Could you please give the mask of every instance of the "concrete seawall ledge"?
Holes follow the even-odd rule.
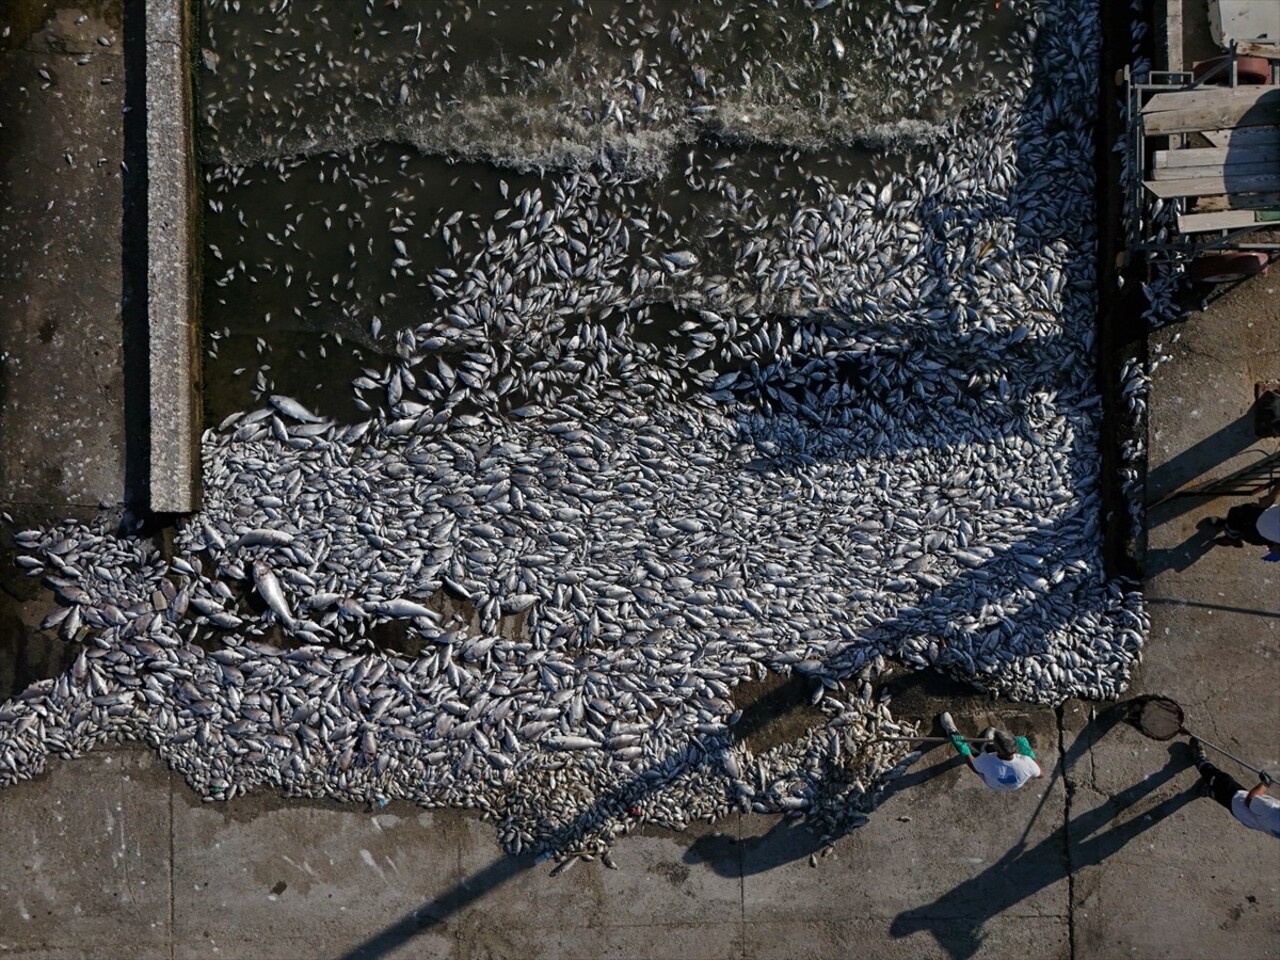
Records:
[[[96,4],[92,10],[48,9],[54,5],[0,3],[0,104],[0,504],[26,524],[38,518],[91,515],[99,509],[116,507],[126,499],[124,450],[127,436],[123,399],[126,391],[120,340],[121,292],[120,210],[123,202],[121,116],[125,76],[119,19],[108,4]]]
[[[196,224],[192,94],[188,55],[193,15],[187,0],[145,0],[148,294],[150,422],[149,507],[156,513],[185,513],[198,509],[200,466],[199,339],[196,294],[195,228]]]

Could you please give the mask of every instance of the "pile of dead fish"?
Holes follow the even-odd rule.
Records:
[[[146,741],[206,796],[227,798],[262,785],[296,795],[481,807],[511,849],[596,850],[638,818],[676,825],[738,808],[810,813],[847,826],[903,749],[876,739],[899,732],[874,684],[893,665],[941,670],[1000,696],[1038,702],[1117,697],[1138,657],[1146,622],[1140,598],[1107,578],[1100,551],[1099,400],[1092,390],[1094,295],[1091,138],[1098,26],[1088,4],[1044,3],[1033,64],[1012,72],[1007,91],[982,116],[983,137],[959,137],[908,175],[843,191],[824,180],[726,266],[713,270],[697,246],[662,248],[641,217],[611,212],[606,197],[623,186],[620,174],[575,170],[514,194],[480,250],[426,276],[434,300],[420,325],[392,333],[391,361],[354,381],[367,420],[340,424],[281,394],[204,436],[205,507],[182,524],[167,560],[150,543],[71,523],[18,535],[22,563],[52,586],[61,602],[46,625],[85,645],[72,670],[0,706],[0,785],[37,774],[49,753],[72,757],[111,737]],[[797,741],[756,755],[734,729],[750,706],[734,702],[741,685],[774,674],[801,675],[828,721]],[[662,300],[688,318],[679,339],[659,347],[644,338],[645,310]]]

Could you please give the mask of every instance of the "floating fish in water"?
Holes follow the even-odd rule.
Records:
[[[278,395],[271,395],[269,399],[272,405],[287,416],[304,423],[324,423],[324,418],[318,416],[290,397]]]

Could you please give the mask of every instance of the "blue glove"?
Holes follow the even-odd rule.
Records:
[[[972,750],[970,746],[960,734],[951,734],[949,738],[956,749],[961,755],[967,758],[972,757]]]
[[[1272,562],[1280,562],[1280,552],[1272,551],[1261,558],[1265,561]]]
[[[1035,755],[1026,737],[1020,736],[1015,738],[1017,745],[1019,754],[1035,759]]]

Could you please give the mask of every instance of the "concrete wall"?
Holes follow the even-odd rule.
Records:
[[[194,14],[186,0],[145,0],[148,274],[147,278],[150,357],[150,444],[149,503],[154,512],[183,513],[199,507],[199,443],[201,420],[199,381],[198,278],[196,250],[196,193],[190,53]]]

